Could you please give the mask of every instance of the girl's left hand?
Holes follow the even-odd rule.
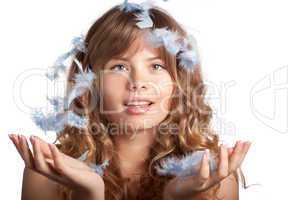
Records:
[[[195,175],[183,178],[177,177],[173,178],[166,186],[164,190],[164,199],[173,199],[171,200],[180,199],[187,199],[192,197],[214,186],[232,173],[236,171],[241,165],[250,147],[251,143],[238,141],[233,148],[227,148],[223,145],[220,146],[219,161],[216,171],[212,174],[210,174],[209,161],[209,156],[207,151],[205,152],[202,160],[200,164],[200,168],[197,174]]]

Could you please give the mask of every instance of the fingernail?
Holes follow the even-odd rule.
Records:
[[[40,140],[38,139],[40,138],[34,135],[33,134],[33,138],[36,140]]]
[[[26,141],[26,137],[22,135],[22,139],[24,143]]]
[[[30,140],[32,144],[36,141],[35,140],[33,136],[30,136]]]

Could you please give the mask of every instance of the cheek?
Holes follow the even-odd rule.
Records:
[[[160,83],[159,87],[160,97],[160,108],[165,114],[169,112],[170,110],[170,105],[172,98],[172,94],[174,87],[173,83],[170,79],[169,81]]]
[[[104,108],[108,106],[110,107],[114,107],[122,101],[123,101],[123,94],[125,90],[126,83],[126,79],[116,76],[111,76],[107,75],[109,76],[104,76],[102,81],[100,85],[100,92],[104,102]]]

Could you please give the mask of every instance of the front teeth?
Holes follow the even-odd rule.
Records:
[[[130,102],[126,105],[131,106],[145,105],[148,105],[152,102],[146,101],[140,101],[138,102]]]

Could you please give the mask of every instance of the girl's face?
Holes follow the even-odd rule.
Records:
[[[126,134],[128,130],[133,131],[155,127],[167,116],[170,109],[170,99],[174,88],[171,76],[166,67],[164,62],[159,57],[159,50],[153,48],[142,39],[137,39],[123,56],[114,58],[108,61],[103,68],[103,72],[101,76],[100,91],[103,101],[101,104],[101,112],[116,130]]]

